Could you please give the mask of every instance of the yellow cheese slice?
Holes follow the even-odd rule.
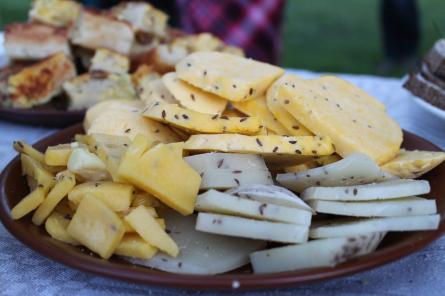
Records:
[[[111,109],[109,110],[105,110],[94,119],[87,130],[87,134],[103,134],[119,136],[126,136],[132,139],[138,134],[142,134],[151,139],[159,141],[164,143],[168,143],[180,141],[180,137],[168,127],[154,120],[142,116],[138,110],[132,111]]]
[[[232,101],[239,101],[251,99],[260,96],[264,95],[267,89],[272,83],[275,80],[285,72],[279,67],[226,53],[218,52],[196,52],[188,56],[179,62],[176,66],[176,71],[179,78],[199,88],[217,95]]]
[[[225,109],[227,104],[227,100],[208,92],[203,91],[181,80],[177,77],[176,73],[172,72],[166,74],[162,77],[162,81],[167,88],[174,96],[181,106],[185,107],[185,108],[199,112],[213,114],[221,114]]]
[[[400,126],[391,118],[387,114],[378,102],[370,103],[373,99],[362,90],[354,88],[354,92],[340,89],[329,80],[323,79],[304,80],[294,76],[288,75],[289,83],[278,83],[277,88],[277,98],[282,106],[286,109],[307,128],[317,135],[330,137],[336,148],[336,152],[341,156],[345,157],[355,152],[365,153],[380,165],[393,158],[399,151],[403,135]]]
[[[275,135],[264,135],[250,136],[235,134],[224,134],[202,135],[193,135],[184,143],[184,149],[197,152],[214,151],[236,153],[243,153],[269,155],[289,155],[320,156],[332,154],[334,150],[330,139],[326,137],[308,136],[295,137]]]
[[[148,103],[143,115],[147,118],[172,125],[179,128],[184,129],[190,132],[201,133],[224,133],[257,134],[261,129],[261,120],[257,117],[230,117],[208,114],[185,109],[173,104],[168,104],[159,100]]]
[[[394,159],[391,160],[383,165],[382,168],[385,171],[402,178],[416,178],[428,172],[436,167],[442,163],[445,159],[445,152],[429,151],[418,151],[420,150],[409,151],[401,149]]]
[[[267,97],[266,102],[268,108],[273,115],[286,129],[288,134],[294,136],[305,136],[314,135],[305,127],[295,118],[279,103],[277,95],[277,86],[283,83],[288,83],[288,77],[286,74],[276,81],[269,89],[267,93]]]
[[[263,121],[263,125],[268,129],[279,135],[285,135],[289,134],[286,128],[280,123],[278,121],[274,116],[269,110],[266,103],[266,96],[262,96],[251,100],[239,102],[232,102],[233,107],[247,115],[251,116],[255,116],[259,118]]]

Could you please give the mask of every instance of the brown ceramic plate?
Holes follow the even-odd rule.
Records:
[[[23,124],[38,126],[55,127],[66,127],[82,121],[85,114],[85,110],[78,110],[74,111],[59,109],[51,107],[46,107],[31,109],[16,109],[12,108],[0,107],[0,119],[6,120]]]
[[[116,258],[106,261],[74,247],[62,243],[50,238],[42,227],[37,227],[32,224],[29,216],[18,221],[13,221],[9,215],[10,209],[29,191],[22,175],[19,160],[17,156],[5,169],[0,178],[0,219],[10,233],[27,246],[49,258],[75,268],[100,275],[112,277],[132,282],[180,288],[211,289],[232,289],[232,281],[238,281],[241,289],[251,289],[295,286],[299,284],[318,281],[350,274],[376,267],[401,258],[424,247],[441,236],[445,229],[445,223],[442,217],[439,229],[435,231],[402,233],[392,233],[388,234],[376,252],[345,263],[332,268],[319,268],[292,272],[258,275],[251,274],[249,266],[223,275],[207,276],[180,275],[163,272],[132,265]],[[438,212],[445,218],[445,199],[440,197],[445,197],[445,163],[423,177],[431,182],[432,190],[429,196],[437,198]],[[69,142],[73,139],[74,134],[83,132],[80,124],[61,131],[37,143],[35,147],[43,151],[46,146]],[[405,132],[405,140],[403,146],[408,149],[420,149],[440,151],[438,147],[415,135]]]

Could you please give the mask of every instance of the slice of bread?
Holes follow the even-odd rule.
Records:
[[[49,57],[49,56],[59,52],[70,55],[70,50],[68,42],[68,33],[66,29],[60,28],[55,28],[47,25],[36,23],[14,23],[5,27],[5,40],[4,45],[7,56],[11,59],[16,60],[37,60]]]

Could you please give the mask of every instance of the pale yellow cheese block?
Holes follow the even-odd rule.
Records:
[[[262,125],[261,120],[257,117],[230,117],[208,114],[185,109],[173,104],[168,104],[160,100],[150,102],[144,110],[143,115],[150,119],[169,124],[187,131],[197,133],[236,133],[252,135],[260,132]]]
[[[250,136],[235,134],[216,134],[212,135],[193,135],[184,143],[184,150],[199,152],[212,151],[269,155],[289,155],[316,156],[331,155],[334,151],[332,143],[328,137],[323,138],[315,136],[308,136],[294,137],[275,135],[262,135]]]
[[[400,126],[391,118],[387,114],[378,102],[370,103],[374,99],[358,88],[353,91],[344,91],[338,88],[337,83],[338,79],[320,79],[306,80],[290,75],[288,75],[289,83],[280,83],[277,87],[277,97],[280,103],[284,107],[307,128],[317,135],[322,136],[329,136],[334,144],[337,152],[340,156],[345,157],[355,152],[365,153],[380,165],[393,158],[399,151],[403,136]]]
[[[383,165],[382,164],[382,169],[387,172],[402,178],[416,178],[430,171],[442,163],[445,159],[445,153],[436,151],[418,151],[420,150],[409,151],[401,149],[394,159],[391,160]]]
[[[149,149],[152,144],[147,141],[143,136],[138,136],[128,149],[120,165],[118,172],[119,177],[154,196],[170,207],[185,215],[193,213],[196,197],[201,183],[201,179],[198,173],[182,159],[182,149],[183,143],[165,144],[159,144]]]
[[[283,74],[284,70],[279,67],[253,60],[225,53],[217,52],[196,52],[188,56],[179,62],[176,66],[176,71],[179,78],[197,87],[222,97],[228,100],[237,102],[238,101],[247,100],[264,95],[271,83]]]
[[[207,92],[195,87],[192,85],[180,80],[174,72],[166,73],[162,78],[162,80],[167,89],[172,93],[181,106],[186,108],[192,110],[203,113],[216,114],[221,114],[225,109],[227,104],[227,100],[211,93]]]
[[[100,114],[92,121],[91,126],[87,130],[87,134],[103,134],[121,136],[126,136],[133,140],[137,134],[141,134],[153,140],[159,141],[164,143],[168,143],[180,141],[180,137],[168,127],[154,120],[152,120],[141,115],[140,110],[133,111],[110,109],[112,110],[106,110]]]
[[[232,102],[233,107],[247,115],[252,116],[259,117],[262,121],[264,126],[268,129],[279,135],[285,135],[289,134],[287,130],[274,116],[270,111],[267,106],[266,101],[266,96],[262,96],[257,98],[246,101],[238,102]]]

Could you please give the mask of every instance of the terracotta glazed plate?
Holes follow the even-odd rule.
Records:
[[[75,268],[100,275],[112,277],[126,281],[179,288],[212,289],[231,289],[239,285],[239,289],[251,289],[295,286],[299,284],[323,280],[346,275],[370,269],[393,261],[419,250],[441,236],[445,229],[445,223],[442,217],[439,229],[435,231],[402,233],[392,233],[388,234],[377,251],[373,253],[331,268],[319,268],[300,271],[258,275],[251,274],[248,266],[227,274],[211,276],[178,275],[145,268],[129,264],[117,258],[106,261],[82,251],[78,248],[67,245],[50,238],[42,227],[37,227],[32,224],[29,216],[18,221],[13,221],[9,214],[11,208],[29,191],[22,175],[18,156],[5,168],[0,178],[0,219],[10,233],[27,246],[49,258]],[[445,163],[423,177],[431,182],[432,191],[429,196],[437,198],[438,211],[444,218],[445,212]],[[39,142],[34,146],[43,151],[49,145],[64,143],[71,141],[76,133],[82,133],[82,128],[80,124],[61,131]],[[439,151],[438,147],[415,135],[405,132],[405,140],[403,146],[408,149],[421,149]]]

